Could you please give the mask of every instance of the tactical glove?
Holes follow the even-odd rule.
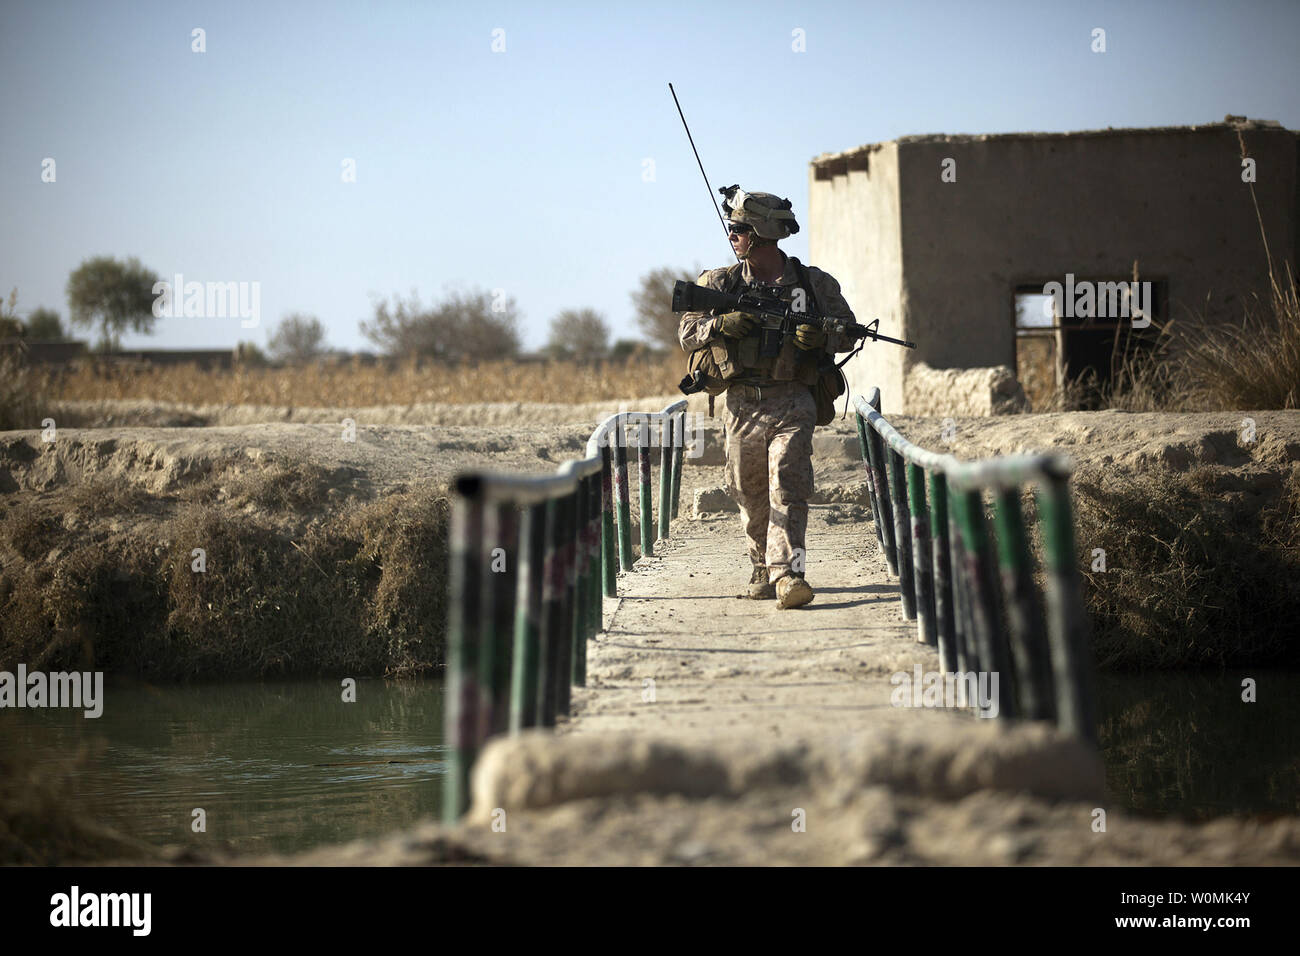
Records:
[[[807,324],[797,326],[794,337],[796,346],[805,351],[823,348],[827,342],[827,333],[823,329]]]
[[[743,338],[751,332],[757,321],[757,317],[749,313],[736,311],[722,315],[719,319],[718,329],[725,336],[731,338]]]

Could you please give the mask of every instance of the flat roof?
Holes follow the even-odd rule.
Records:
[[[1244,116],[1227,115],[1222,122],[1195,125],[1156,127],[1116,128],[1063,132],[1025,132],[978,134],[923,134],[903,136],[893,140],[862,145],[841,152],[820,154],[810,161],[815,169],[860,158],[889,144],[934,143],[969,143],[1002,140],[1043,140],[1117,136],[1182,134],[1230,131],[1273,131],[1298,135],[1296,131],[1284,129],[1276,120],[1250,119]]]

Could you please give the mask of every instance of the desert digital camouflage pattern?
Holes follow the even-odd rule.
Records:
[[[725,428],[728,489],[742,511],[751,563],[769,568],[769,581],[774,584],[791,573],[796,554],[805,555],[809,497],[813,492],[812,439],[816,421],[816,403],[809,385],[799,381],[775,381],[780,369],[763,371],[746,369],[736,376],[726,394]],[[809,312],[816,309],[826,316],[856,320],[835,279],[816,267],[805,266],[816,301],[806,303]],[[679,342],[687,352],[720,339],[716,317],[707,312],[683,312],[679,327]],[[792,260],[785,255],[782,275],[773,285],[755,282],[749,262],[740,263],[741,286],[790,302],[800,280]],[[697,280],[697,284],[722,291],[732,289],[728,267],[706,270]],[[847,335],[830,332],[824,350],[831,355],[850,349],[854,343]],[[804,558],[794,570],[802,575]]]
[[[790,201],[767,192],[745,192],[736,185],[718,190],[724,195],[723,209],[728,221],[749,224],[759,236],[776,241],[798,233],[800,228],[792,211]]]
[[[841,292],[839,284],[832,276],[813,266],[805,266],[817,306],[825,316],[856,321],[854,314]],[[707,344],[718,333],[716,317],[707,312],[684,312],[679,323],[679,343],[688,352]],[[755,283],[749,262],[740,263],[742,287],[747,286],[753,291],[790,301],[798,282],[798,275],[790,258],[784,255],[784,270],[779,280],[774,284]],[[704,271],[697,280],[696,284],[725,292],[729,287],[728,267],[722,267]],[[846,351],[854,346],[846,335],[830,335],[824,349],[831,354]],[[807,302],[808,311],[814,311],[814,304]],[[748,377],[737,381],[751,381]]]
[[[815,484],[811,456],[817,406],[810,390],[797,381],[763,387],[760,399],[747,388],[731,388],[726,394],[726,476],[728,489],[741,508],[751,561],[756,567],[766,565],[772,584],[791,573],[796,555],[804,556],[809,500]],[[802,574],[804,563],[802,556],[793,570]]]

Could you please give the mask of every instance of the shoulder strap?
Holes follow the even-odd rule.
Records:
[[[813,312],[818,315],[822,314],[820,306],[806,268],[797,257],[790,256],[790,259],[794,266],[797,274],[800,286],[804,288],[810,298]]]
[[[727,286],[723,291],[728,294],[735,294],[742,282],[742,274],[743,268],[741,262],[737,263],[727,268],[728,278]]]

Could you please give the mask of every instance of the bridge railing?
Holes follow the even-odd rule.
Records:
[[[628,473],[628,439],[638,449],[640,553],[652,556],[655,539],[668,539],[671,519],[678,513],[686,430],[686,402],[681,400],[653,413],[619,412],[600,423],[587,442],[584,458],[564,462],[554,475],[535,476],[481,472],[462,473],[455,478],[449,535],[448,674],[445,699],[445,730],[451,755],[444,783],[443,815],[452,822],[467,809],[469,771],[483,743],[491,736],[537,726],[555,726],[557,715],[569,713],[572,685],[585,686],[587,640],[603,629],[603,596],[617,595],[617,571],[634,565]],[[658,523],[653,517],[652,448],[660,448]]]
[[[917,621],[917,642],[938,646],[943,674],[998,674],[998,716],[1050,720],[1065,730],[1096,744],[1095,709],[1087,623],[1077,564],[1069,486],[1071,463],[1060,455],[1008,456],[969,462],[929,451],[908,441],[881,414],[879,389],[854,401],[861,454],[869,476],[868,484],[877,537],[891,573],[899,578],[903,617]],[[1035,564],[1021,506],[1023,487],[1034,487],[1041,535],[1041,565],[1046,573],[1043,596],[1033,578]],[[992,530],[986,517],[985,493],[993,500]]]

